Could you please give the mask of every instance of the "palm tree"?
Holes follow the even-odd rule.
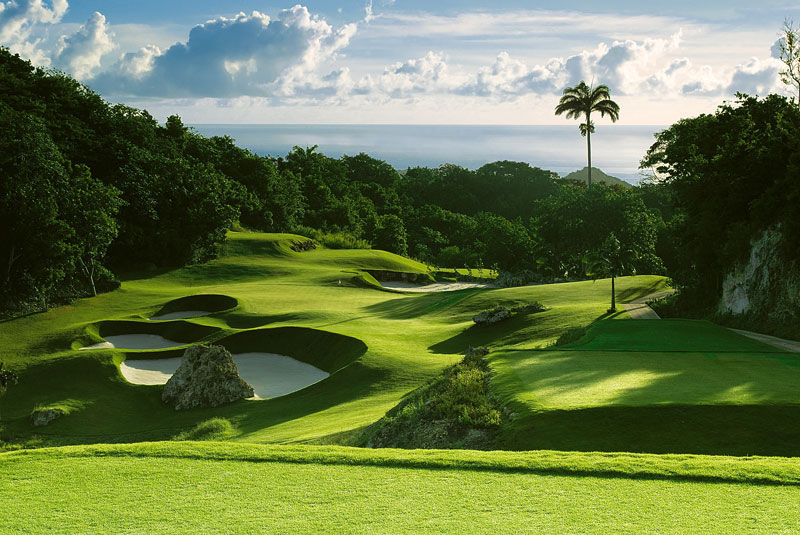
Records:
[[[636,260],[637,255],[635,250],[623,246],[612,231],[604,240],[600,248],[584,256],[584,263],[587,275],[594,279],[601,277],[611,277],[611,305],[607,312],[616,313],[615,278],[630,270],[631,264]]]
[[[555,110],[556,116],[566,112],[566,119],[579,119],[585,116],[585,122],[579,125],[580,134],[587,138],[588,180],[588,185],[591,186],[591,134],[596,130],[591,118],[591,112],[599,112],[602,117],[608,115],[614,123],[619,119],[619,105],[611,99],[608,86],[602,85],[592,88],[582,80],[577,86],[566,88]]]

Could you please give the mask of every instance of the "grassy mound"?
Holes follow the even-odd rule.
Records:
[[[105,337],[110,336],[133,334],[154,334],[179,343],[188,344],[210,341],[220,332],[220,328],[179,320],[160,322],[117,320],[99,321],[85,328],[82,333],[71,345],[73,350],[103,341]],[[182,355],[183,349],[153,350],[142,350],[122,349],[128,358],[168,358]]]
[[[172,313],[184,311],[204,311],[214,313],[232,310],[238,306],[238,301],[234,298],[226,295],[214,294],[201,294],[195,295],[187,296],[172,300],[163,305],[153,316],[159,316]]]
[[[233,353],[260,352],[274,353],[289,356],[295,359],[312,365],[322,370],[332,374],[359,358],[366,352],[367,346],[360,340],[347,336],[325,331],[300,327],[279,327],[277,328],[250,330],[231,335],[218,341],[217,344],[224,346]]]
[[[175,436],[172,440],[181,441],[222,441],[234,435],[234,427],[229,420],[222,418],[212,418],[199,424],[190,430],[181,433]]]

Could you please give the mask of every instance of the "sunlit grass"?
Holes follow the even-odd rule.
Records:
[[[80,533],[117,532],[180,533],[214,532],[237,533],[268,532],[317,533],[325,532],[432,533],[565,532],[596,533],[777,533],[793,531],[800,519],[796,504],[800,494],[797,466],[787,460],[740,459],[710,457],[567,454],[556,452],[514,453],[379,451],[332,448],[269,448],[229,444],[174,443],[68,448],[0,455],[0,499],[4,505],[0,526],[2,533]],[[785,482],[788,486],[757,484]]]
[[[319,249],[298,254],[289,248],[294,235],[247,233],[231,233],[224,256],[215,261],[152,276],[127,277],[121,290],[0,325],[0,359],[19,373],[21,379],[2,401],[5,432],[22,440],[35,433],[48,442],[86,442],[169,438],[212,417],[224,417],[236,425],[233,440],[273,442],[345,442],[379,418],[409,392],[455,362],[467,345],[534,347],[546,344],[570,324],[588,324],[604,314],[611,284],[601,281],[494,290],[472,290],[435,294],[406,295],[362,287],[352,280],[361,269],[427,273],[427,266],[383,251]],[[240,307],[232,311],[191,319],[189,323],[220,328],[219,337],[244,329],[293,325],[335,332],[362,340],[369,349],[358,361],[311,388],[275,400],[243,402],[213,409],[177,413],[160,403],[160,387],[134,386],[124,381],[116,367],[123,356],[120,351],[75,352],[71,346],[93,322],[111,319],[143,320],[174,298],[200,293],[228,295],[237,299]],[[554,307],[548,312],[517,318],[514,323],[475,333],[471,317],[496,303],[523,304],[533,300]],[[32,429],[27,418],[34,405],[56,405],[70,399],[81,400],[82,406],[45,429]],[[619,279],[619,297],[634,297],[663,287],[664,278],[642,276]]]

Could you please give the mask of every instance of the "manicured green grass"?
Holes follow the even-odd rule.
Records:
[[[118,291],[39,314],[0,324],[0,359],[20,374],[20,380],[1,401],[4,434],[21,442],[36,437],[34,443],[110,442],[169,438],[215,416],[229,419],[236,429],[232,439],[253,442],[302,442],[347,443],[412,391],[455,362],[468,345],[535,347],[548,344],[569,324],[588,324],[604,314],[610,284],[603,281],[497,290],[467,290],[449,293],[408,295],[383,291],[359,284],[363,270],[385,270],[426,274],[425,265],[381,251],[320,249],[299,254],[289,249],[293,235],[246,233],[231,233],[224,256],[215,261],[164,273],[129,277]],[[178,341],[223,340],[244,330],[292,326],[343,335],[366,345],[365,352],[324,381],[289,396],[267,401],[245,401],[216,409],[176,412],[160,403],[160,387],[130,385],[117,370],[126,352],[115,350],[77,352],[78,346],[99,341],[99,332],[121,328],[168,334]],[[513,323],[477,332],[472,327],[472,315],[497,303],[520,304],[538,300],[554,309],[513,319]],[[174,310],[184,297],[197,294],[231,296],[236,301],[214,300],[212,316],[169,322],[150,322],[143,319],[159,312]],[[641,276],[618,279],[618,297],[631,299],[663,288],[664,278]],[[45,428],[33,429],[27,420],[32,408],[42,405],[70,407],[70,414]],[[295,355],[313,362],[301,339],[284,343],[274,336],[262,350]],[[127,352],[129,357],[144,358],[174,356],[168,351]]]
[[[741,335],[730,330],[707,321],[680,319],[646,319],[633,322],[600,322],[588,329],[587,334],[582,338],[558,349],[577,349],[585,351],[625,351],[644,352],[659,351],[663,352],[676,351],[726,353],[737,352],[748,353],[783,352],[782,350]]]
[[[510,453],[354,450],[345,448],[279,447],[210,443],[163,443],[116,446],[95,446],[28,451],[0,455],[0,498],[5,508],[0,523],[2,533],[85,533],[110,532],[185,533],[210,532],[241,533],[263,532],[494,533],[502,532],[607,533],[789,533],[800,523],[797,501],[800,497],[800,474],[794,461],[780,459],[740,459],[720,457],[574,454],[556,452]]]
[[[639,320],[596,323],[581,340],[545,351],[500,350],[490,360],[496,372],[493,384],[499,396],[518,410],[518,417],[506,431],[504,446],[524,449],[541,447],[668,452],[687,451],[736,454],[797,454],[800,434],[789,422],[800,415],[800,356],[766,345],[705,321],[681,320]]]
[[[701,455],[645,455],[597,451],[793,456],[800,454],[799,355],[778,351],[705,322],[629,320],[626,312],[607,316],[610,280],[491,290],[468,290],[436,294],[401,294],[379,289],[365,270],[428,274],[426,266],[382,251],[321,249],[298,254],[290,249],[291,235],[232,233],[224,256],[213,262],[153,275],[128,276],[120,290],[39,314],[0,323],[0,359],[21,376],[1,401],[3,435],[27,445],[163,440],[155,443],[76,446],[0,453],[0,533],[386,532],[505,532],[656,533],[791,532],[799,524],[800,470],[797,459],[777,457],[742,458]],[[327,379],[287,396],[267,401],[245,401],[213,409],[175,412],[160,401],[161,387],[130,385],[117,368],[122,359],[170,356],[176,351],[76,350],[110,332],[159,332],[181,342],[208,341],[226,344],[233,350],[270,350],[311,362],[333,374]],[[470,345],[490,347],[491,392],[512,411],[498,433],[498,448],[565,451],[504,452],[371,450],[297,444],[349,444],[410,392],[434,378]],[[499,304],[511,307],[537,301],[551,308],[490,327],[474,327],[471,316]],[[617,299],[622,303],[665,289],[663,276],[618,277]],[[206,301],[213,315],[186,320],[153,323],[145,319],[160,311],[187,310]],[[35,430],[27,419],[32,409],[43,406],[64,408],[68,414],[45,428]],[[564,347],[550,347],[567,328],[590,326],[585,337]],[[294,443],[283,447],[251,443]],[[227,440],[201,443],[183,439]]]

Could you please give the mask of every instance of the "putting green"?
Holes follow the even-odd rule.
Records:
[[[595,323],[580,340],[548,350],[500,350],[491,356],[494,392],[516,410],[516,420],[505,430],[504,446],[511,448],[544,448],[677,452],[688,451],[710,453],[796,455],[798,434],[789,422],[800,415],[800,354],[790,353],[740,335],[709,322],[689,320],[638,320]]]

